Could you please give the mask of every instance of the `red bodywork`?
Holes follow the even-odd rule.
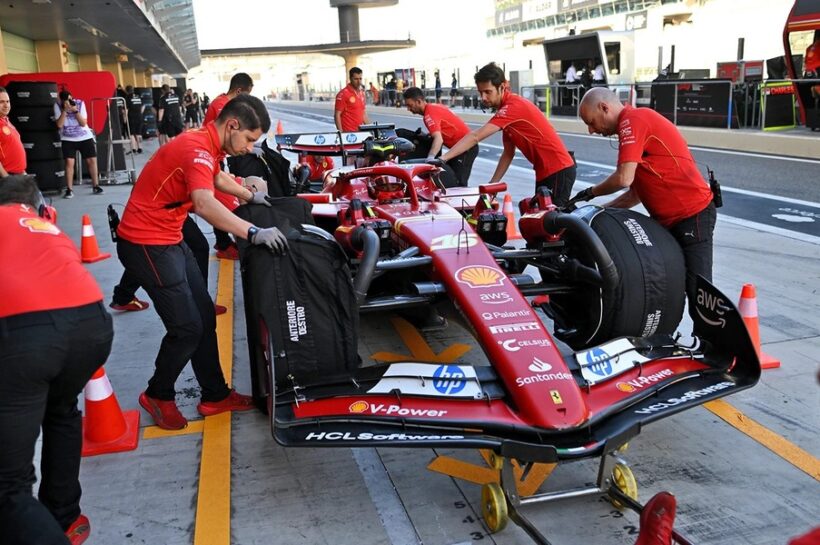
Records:
[[[783,41],[785,53],[785,61],[789,78],[796,81],[803,75],[796,72],[792,56],[803,52],[792,52],[789,37],[792,32],[805,31],[815,31],[815,48],[820,30],[820,3],[816,0],[796,0],[789,14],[783,33]],[[798,100],[801,121],[805,126],[806,120],[806,106],[800,92],[795,92]]]

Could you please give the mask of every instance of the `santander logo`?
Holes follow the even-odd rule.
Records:
[[[537,358],[533,358],[533,362],[528,368],[531,372],[538,373],[547,372],[551,370],[552,366],[548,363],[544,362]]]

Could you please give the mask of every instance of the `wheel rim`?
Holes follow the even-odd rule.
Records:
[[[506,500],[499,484],[495,483],[487,483],[482,488],[481,500],[482,502],[482,513],[485,523],[492,534],[502,530],[506,525],[508,520],[508,516]]]
[[[638,489],[637,482],[631,469],[625,463],[618,463],[613,467],[612,476],[612,484],[626,496],[637,501],[638,497]],[[623,509],[625,506],[620,502],[611,497],[612,504],[618,509]]]

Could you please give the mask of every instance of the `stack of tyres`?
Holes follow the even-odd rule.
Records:
[[[156,111],[154,103],[152,88],[146,87],[139,87],[134,89],[141,97],[142,103],[145,107],[143,113],[143,131],[142,135],[144,138],[148,138],[157,136],[157,128]]]
[[[9,83],[7,87],[11,101],[10,119],[20,133],[26,153],[27,163],[27,172],[36,176],[39,188],[44,192],[59,191],[65,184],[65,170],[60,137],[54,118],[54,105],[58,100],[57,84],[52,82],[35,82],[19,81]]]

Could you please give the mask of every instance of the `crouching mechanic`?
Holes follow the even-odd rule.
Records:
[[[403,94],[408,112],[423,116],[423,121],[433,141],[426,159],[431,160],[441,155],[442,146],[453,147],[460,140],[470,133],[469,127],[447,107],[437,104],[428,104],[421,89],[414,87],[409,87]],[[479,146],[475,145],[460,155],[451,157],[447,163],[453,170],[460,186],[467,187],[473,164],[479,152]]]
[[[642,203],[652,217],[670,232],[682,248],[686,267],[686,288],[690,316],[694,317],[696,298],[696,279],[699,274],[711,282],[713,258],[713,235],[716,219],[716,209],[710,187],[699,172],[685,140],[672,123],[652,109],[624,106],[613,92],[605,88],[593,88],[586,93],[581,102],[579,112],[591,134],[599,133],[605,136],[617,134],[619,141],[618,166],[614,173],[602,182],[578,193],[572,200],[576,202],[611,194],[623,189],[628,190],[604,206],[622,208],[629,208]]]
[[[112,322],[102,303],[102,292],[94,278],[83,265],[75,245],[59,228],[41,217],[43,202],[33,176],[12,175],[0,181],[0,261],[5,265],[0,268],[0,415],[0,543],[43,545],[81,544],[90,534],[90,524],[80,509],[81,488],[79,478],[82,442],[82,418],[77,406],[77,396],[95,372],[106,360],[110,352],[113,336]],[[36,480],[33,463],[36,443],[42,427],[41,479],[37,501],[32,495],[32,487]]]
[[[207,123],[203,128],[185,133],[159,149],[143,169],[127,202],[118,231],[118,255],[128,274],[141,284],[151,299],[167,330],[155,362],[155,371],[139,401],[162,429],[181,429],[188,424],[175,403],[175,382],[189,359],[202,392],[197,411],[204,416],[252,408],[252,398],[231,390],[226,383],[219,363],[214,306],[192,252],[182,239],[182,227],[189,211],[194,207],[197,214],[213,225],[257,245],[264,245],[277,252],[284,252],[288,246],[284,235],[275,228],[260,229],[231,213],[214,196],[215,187],[246,202],[268,205],[265,192],[254,192],[238,184],[228,175],[220,170],[220,163],[225,154],[240,155],[251,152],[254,142],[270,128],[270,119],[262,101],[247,94],[231,99],[213,123]]]
[[[515,155],[516,147],[530,161],[535,171],[536,187],[545,186],[552,192],[552,202],[561,208],[568,200],[577,174],[574,160],[553,128],[542,113],[533,103],[510,91],[502,69],[493,62],[481,68],[475,75],[474,79],[484,105],[496,111],[495,115],[483,126],[463,137],[441,157],[441,161],[448,162],[498,131],[503,131],[503,151],[489,184],[500,181],[508,169]]]

